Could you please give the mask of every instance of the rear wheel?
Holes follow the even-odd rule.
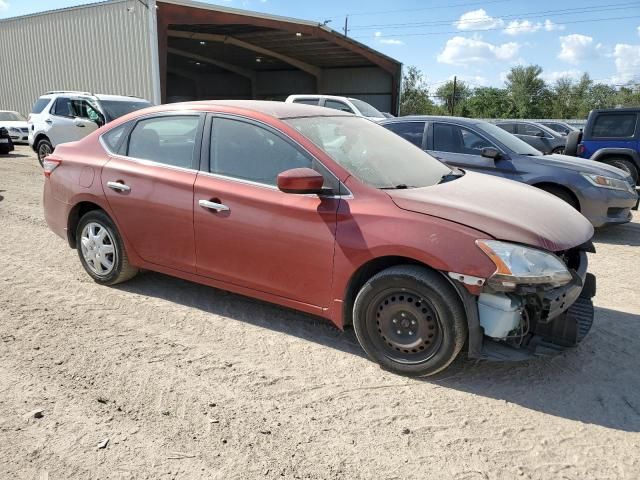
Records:
[[[356,335],[365,352],[384,368],[400,374],[419,376],[433,375],[446,368],[458,355],[467,337],[467,324],[465,311],[456,291],[439,273],[414,265],[389,267],[367,281],[356,297],[353,310],[353,322]]]
[[[629,173],[632,177],[636,185],[638,184],[639,176],[638,169],[633,162],[627,159],[623,158],[616,157],[614,158],[607,158],[602,162],[612,166],[613,166]]]
[[[130,265],[123,241],[115,225],[106,213],[101,210],[92,210],[84,215],[80,220],[76,230],[76,240],[78,253],[82,264],[88,274],[98,283],[104,285],[112,285],[126,281],[137,275],[138,269]]]
[[[565,152],[565,147],[561,147],[563,146],[559,147],[556,147],[556,148],[552,150],[552,154],[564,154]]]
[[[53,147],[48,139],[42,139],[38,141],[36,149],[37,154],[40,165],[43,166],[44,159],[53,152]]]

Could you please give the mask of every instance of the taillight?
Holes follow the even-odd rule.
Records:
[[[583,144],[579,144],[577,147],[577,154],[578,156],[582,156],[584,154],[585,150],[585,148]]]
[[[46,157],[43,162],[43,166],[44,176],[48,178],[51,174],[62,162],[62,161],[57,159],[53,159],[49,157]]]

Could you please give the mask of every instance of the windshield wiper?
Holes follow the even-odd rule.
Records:
[[[416,188],[416,187],[405,184],[399,184],[394,186],[380,187],[381,190],[386,190],[403,189]]]

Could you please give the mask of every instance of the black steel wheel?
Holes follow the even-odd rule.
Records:
[[[446,368],[457,356],[467,337],[467,325],[465,312],[460,299],[454,288],[440,273],[415,265],[403,265],[386,269],[374,276],[363,286],[354,303],[353,316],[354,327],[358,340],[368,355],[383,367],[397,373],[418,376],[432,375]]]

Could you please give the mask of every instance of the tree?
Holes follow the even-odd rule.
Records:
[[[465,104],[469,116],[475,118],[508,118],[510,113],[510,102],[506,90],[493,87],[479,87],[474,90]]]
[[[471,89],[462,81],[456,81],[455,98],[454,97],[454,84],[453,80],[449,80],[438,88],[436,92],[437,97],[443,102],[447,114],[465,116],[465,103],[472,93]]]
[[[403,76],[402,82],[400,112],[401,115],[424,114],[430,114],[434,113],[435,105],[429,97],[429,92],[424,80],[422,72],[414,66],[409,66],[406,72]]]
[[[548,91],[544,80],[541,78],[542,68],[536,64],[531,66],[517,66],[513,67],[507,76],[505,83],[506,88],[513,107],[513,113],[516,118],[535,118],[543,115],[545,111],[543,99],[548,98]]]

